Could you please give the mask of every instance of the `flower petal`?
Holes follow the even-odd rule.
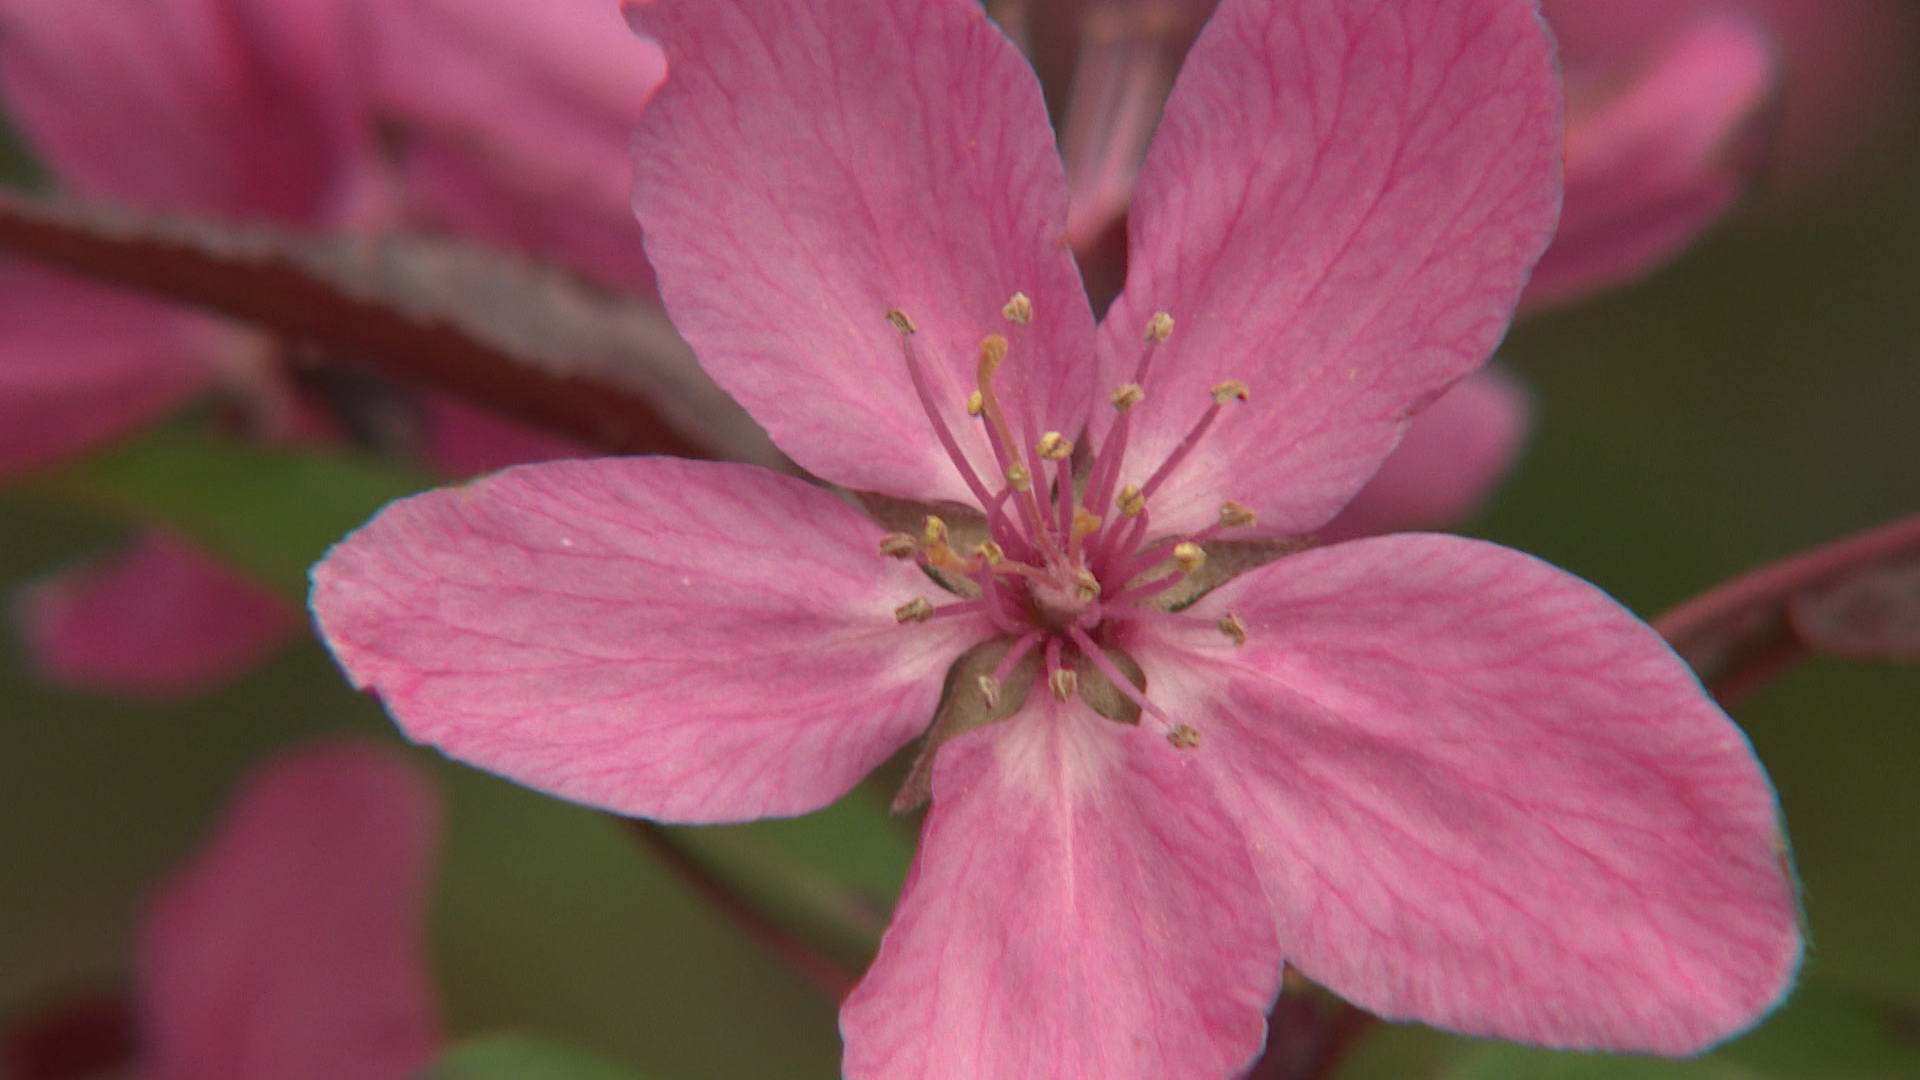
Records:
[[[1235,1076],[1259,1053],[1281,966],[1266,907],[1240,835],[1188,759],[1151,730],[1114,723],[1039,692],[1021,714],[944,743],[935,764],[933,803],[910,876],[874,966],[843,1007],[847,1077],[1167,1079]]]
[[[1739,17],[1709,16],[1676,34],[1651,64],[1623,88],[1589,108],[1573,110],[1567,129],[1566,200],[1560,228],[1529,284],[1523,302],[1529,306],[1548,304],[1634,279],[1680,251],[1735,204],[1762,162],[1754,134],[1779,89],[1772,46],[1761,28]]]
[[[1170,534],[1206,526],[1229,497],[1258,512],[1266,535],[1298,535],[1324,524],[1359,489],[1395,444],[1408,417],[1486,359],[1505,330],[1526,275],[1551,233],[1558,204],[1561,142],[1559,85],[1547,38],[1533,4],[1517,0],[1400,0],[1393,2],[1224,0],[1189,54],[1141,174],[1131,219],[1129,282],[1101,326],[1101,378],[1108,385],[1133,380],[1148,318],[1163,310],[1176,320],[1171,340],[1156,351],[1132,428],[1125,480],[1145,481],[1211,406],[1209,387],[1231,379],[1248,384],[1252,400],[1223,416],[1149,505],[1158,530]],[[1112,423],[1104,409],[1094,417],[1097,431]]]
[[[252,668],[291,637],[297,625],[293,606],[178,539],[149,532],[123,553],[63,573],[28,590],[21,598],[20,613],[28,648],[39,671],[54,681],[147,697],[183,696],[209,689]]]
[[[1193,719],[1204,739],[1196,758],[1220,780],[1223,801],[1240,819],[1279,920],[1279,939],[1300,971],[1368,1010],[1473,1034],[1576,1048],[1686,1055],[1748,1027],[1783,997],[1801,956],[1797,905],[1774,795],[1746,740],[1655,633],[1598,590],[1541,562],[1490,544],[1450,537],[1413,535],[1357,541],[1289,556],[1228,583],[1193,607],[1194,627],[1149,640],[1136,653],[1155,699]],[[1247,643],[1237,649],[1211,625],[1230,610],[1246,625]]]
[[[155,1080],[205,1080],[212,1077],[272,1077],[276,1080],[405,1080],[428,1063],[439,1040],[422,930],[441,824],[435,792],[413,768],[386,752],[344,743],[286,754],[251,775],[206,848],[157,895],[140,938],[138,1001],[145,1045],[142,1076]]]
[[[81,452],[160,416],[211,384],[216,370],[199,329],[205,321],[185,312],[77,278],[15,264],[0,265],[0,477]]]
[[[600,459],[527,466],[395,503],[339,545],[314,571],[313,605],[323,636],[357,685],[376,690],[406,733],[459,759],[556,795],[626,814],[676,821],[720,822],[805,813],[831,802],[930,723],[948,665],[986,632],[970,615],[900,626],[894,609],[937,590],[916,567],[879,554],[880,527],[818,487],[749,467],[664,459]]]
[[[887,311],[900,308],[919,326],[913,341],[943,415],[977,470],[997,471],[980,424],[964,413],[983,337],[1000,332],[1013,342],[998,383],[1015,416],[1031,410],[1035,428],[1075,433],[1084,424],[1091,389],[1083,376],[1092,348],[1092,316],[1064,235],[1067,201],[1062,169],[1032,70],[974,3],[961,0],[652,0],[626,7],[635,27],[665,47],[669,73],[636,132],[636,204],[667,311],[709,371],[802,467],[844,486],[916,499],[977,501],[932,432]],[[1033,323],[1012,327],[1001,310],[1017,291],[1033,301]]]
[[[1499,366],[1488,366],[1454,386],[1416,418],[1403,439],[1360,493],[1318,534],[1323,543],[1394,531],[1453,526],[1477,512],[1515,461],[1531,424],[1531,400],[1517,379]]]

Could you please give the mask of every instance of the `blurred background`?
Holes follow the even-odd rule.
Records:
[[[1529,451],[1492,504],[1466,531],[1531,552],[1590,579],[1648,618],[1747,569],[1920,508],[1920,116],[1910,80],[1861,133],[1799,147],[1748,204],[1693,251],[1644,282],[1577,306],[1528,317],[1502,351],[1535,393],[1538,421]],[[835,1007],[708,910],[612,821],[409,749],[437,778],[450,802],[449,838],[432,930],[437,975],[453,1035],[512,1028],[572,1041],[665,1077],[837,1076]],[[318,645],[304,639],[249,676],[203,698],[156,706],[44,686],[11,640],[0,654],[0,1018],[126,979],[133,920],[146,891],[194,848],[242,771],[273,749],[323,733],[349,732],[400,745],[377,705],[348,688]],[[1804,885],[1810,941],[1805,984],[1882,1000],[1887,1038],[1920,1040],[1920,667],[1812,661],[1744,702],[1735,710],[1779,788]],[[10,590],[118,541],[126,524],[26,487],[0,490],[0,585]],[[1354,1062],[1351,1075],[1391,1075],[1438,1040],[1395,1031]],[[900,853],[892,850],[857,871],[884,880]]]

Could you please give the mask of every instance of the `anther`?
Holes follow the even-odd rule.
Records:
[[[1009,350],[1009,343],[1004,336],[997,334],[989,334],[983,340],[980,347],[979,370],[982,381],[993,373],[1005,359]]]
[[[1033,316],[1033,309],[1031,300],[1024,293],[1016,292],[1002,309],[1003,316],[1009,321],[1018,325],[1024,325],[1029,324]]]
[[[1077,508],[1074,513],[1072,521],[1072,535],[1082,537],[1088,536],[1099,530],[1103,523],[1103,518],[1090,512],[1084,508]]]
[[[1216,385],[1211,390],[1212,395],[1217,404],[1223,406],[1234,400],[1246,401],[1250,399],[1250,389],[1243,381],[1231,380]]]
[[[1100,582],[1091,572],[1082,568],[1077,574],[1074,591],[1077,599],[1083,602],[1090,602],[1098,597],[1101,592]]]
[[[1219,524],[1222,529],[1243,528],[1252,527],[1257,521],[1256,513],[1234,500],[1223,501],[1220,509]]]
[[[903,624],[910,622],[925,622],[931,619],[935,612],[933,604],[923,597],[916,597],[911,601],[897,608],[894,613],[897,622]]]
[[[1229,613],[1216,622],[1217,628],[1236,646],[1244,645],[1248,637],[1248,631],[1243,621],[1236,614]]]
[[[980,416],[984,410],[985,404],[984,394],[980,391],[976,390],[970,393],[966,403],[966,411],[969,416],[976,418]]]
[[[1144,390],[1136,384],[1128,383],[1118,386],[1110,395],[1109,401],[1117,410],[1124,413],[1140,403],[1144,398]]]
[[[1177,749],[1192,749],[1198,746],[1201,741],[1200,731],[1184,723],[1179,723],[1169,730],[1166,737],[1170,744]]]
[[[928,516],[925,520],[923,527],[922,542],[926,547],[943,546],[949,543],[950,535],[949,528],[943,520],[936,516]]]
[[[1026,492],[1031,490],[1032,482],[1030,471],[1023,465],[1016,462],[1008,466],[1005,472],[1008,483],[1015,491]]]
[[[1050,431],[1042,435],[1037,445],[1038,454],[1047,460],[1062,461],[1071,456],[1074,448],[1074,443],[1057,431]]]
[[[904,335],[911,335],[917,333],[917,327],[906,313],[899,308],[889,310],[886,314],[887,320],[894,325],[897,330]]]
[[[1005,553],[1003,547],[999,544],[991,540],[986,540],[977,545],[974,550],[974,554],[980,557],[990,566],[998,565],[1005,559]]]
[[[1146,324],[1145,335],[1146,340],[1161,343],[1168,341],[1174,328],[1174,320],[1167,312],[1158,312],[1151,317]]]
[[[913,558],[920,548],[915,538],[905,533],[889,533],[880,538],[879,549],[882,554],[894,558],[904,560]]]
[[[1115,503],[1125,517],[1132,518],[1137,517],[1145,508],[1145,499],[1138,487],[1132,484],[1126,484],[1115,497]]]
[[[1173,558],[1181,570],[1188,574],[1196,573],[1206,562],[1206,553],[1200,545],[1192,542],[1183,542],[1176,545],[1173,550]]]
[[[1055,699],[1061,702],[1069,701],[1077,694],[1078,686],[1077,673],[1071,669],[1063,668],[1051,673],[1048,678],[1049,687]]]
[[[983,674],[977,677],[976,684],[989,708],[997,708],[1000,702],[1002,685],[1000,680],[988,674]]]

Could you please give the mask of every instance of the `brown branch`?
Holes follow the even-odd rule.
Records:
[[[842,1001],[858,981],[859,973],[849,971],[836,960],[795,935],[740,896],[729,885],[678,844],[667,828],[644,819],[620,819],[646,848],[672,871],[679,879],[750,938],[778,958],[833,1001]]]
[[[1722,703],[1731,704],[1814,651],[1856,657],[1911,655],[1911,637],[1920,610],[1920,515],[1913,515],[1751,572],[1684,603],[1652,622]]]
[[[61,268],[246,322],[411,385],[445,390],[488,408],[607,451],[731,458],[778,466],[783,460],[745,414],[703,375],[688,348],[657,309],[635,300],[612,297],[500,253],[444,240],[405,236],[300,238],[263,227],[143,218],[103,207],[63,206],[0,192],[0,248]]]

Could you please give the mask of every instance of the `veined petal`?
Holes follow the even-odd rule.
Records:
[[[256,772],[242,789],[207,847],[158,894],[140,935],[138,1000],[143,1038],[142,1076],[154,1080],[273,1078],[277,1080],[405,1080],[426,1065],[440,1041],[422,934],[441,821],[435,793],[407,763],[385,752],[346,743],[288,753]]]
[[[1012,345],[997,380],[1018,434],[1029,411],[1036,430],[1079,431],[1093,390],[1085,378],[1092,347],[1091,313],[1064,235],[1067,204],[1062,168],[1032,70],[972,1],[960,0],[650,0],[626,5],[632,23],[664,47],[669,71],[635,135],[635,202],[667,311],[709,371],[799,464],[838,484],[902,497],[976,502],[930,427],[887,312],[899,308],[919,327],[913,341],[940,411],[976,470],[990,477],[997,469],[980,424],[965,414],[982,340],[1003,333]],[[1017,291],[1032,301],[1032,324],[1012,326],[1001,311]]]
[[[1355,498],[1318,534],[1323,543],[1394,531],[1452,526],[1475,514],[1516,459],[1531,425],[1531,400],[1516,378],[1498,365],[1481,369],[1454,386],[1414,419],[1404,438]]]
[[[939,592],[917,568],[879,554],[880,527],[823,490],[752,467],[660,459],[600,459],[527,466],[395,503],[336,547],[314,571],[313,605],[322,634],[356,685],[377,691],[404,732],[457,758],[558,796],[627,814],[674,821],[715,822],[797,814],[823,807],[928,725],[952,660],[987,633],[970,615],[900,625],[895,609]]]
[[[1679,32],[1648,68],[1606,99],[1570,112],[1567,134],[1565,211],[1553,242],[1526,288],[1526,305],[1548,304],[1636,278],[1682,249],[1735,204],[1762,162],[1755,132],[1779,89],[1772,45],[1760,28],[1742,17],[1708,16]]]
[[[129,431],[179,405],[214,382],[215,372],[198,316],[74,277],[11,263],[0,267],[0,477],[54,461]]]
[[[83,565],[32,587],[22,596],[19,609],[27,646],[37,668],[52,681],[146,697],[176,697],[208,689],[253,667],[291,637],[298,622],[290,604],[180,540],[152,532],[111,558]]]
[[[1239,832],[1188,758],[1152,731],[1099,719],[1077,702],[1063,705],[1038,692],[1021,714],[942,744],[935,765],[932,804],[913,869],[873,967],[842,1009],[848,1078],[1016,1080],[1042,1076],[1064,1080],[1218,1080],[1244,1069],[1259,1052],[1281,968],[1268,911]]]
[[[1278,919],[1279,939],[1300,971],[1370,1011],[1474,1034],[1564,1047],[1686,1055],[1747,1028],[1784,996],[1801,954],[1797,904],[1773,791],[1743,736],[1653,631],[1593,587],[1527,556],[1473,540],[1411,535],[1356,541],[1286,557],[1226,584],[1192,608],[1194,630],[1172,630],[1135,651],[1155,699],[1192,717],[1203,739],[1194,760],[1218,779],[1222,800],[1241,822]],[[1246,644],[1236,647],[1212,628],[1229,611],[1245,624]]]
[[[1172,338],[1156,352],[1133,423],[1125,480],[1141,481],[1159,466],[1210,404],[1209,387],[1231,379],[1248,384],[1252,400],[1229,411],[1169,479],[1151,506],[1157,528],[1173,534],[1205,526],[1228,497],[1257,511],[1265,535],[1310,533],[1350,499],[1395,444],[1408,417],[1486,359],[1504,332],[1527,274],[1551,233],[1558,207],[1561,142],[1558,77],[1535,5],[1524,0],[1298,0],[1292,3],[1224,0],[1190,52],[1142,171],[1131,218],[1129,282],[1101,326],[1102,384],[1130,381],[1148,318],[1164,310],[1175,320]]]

